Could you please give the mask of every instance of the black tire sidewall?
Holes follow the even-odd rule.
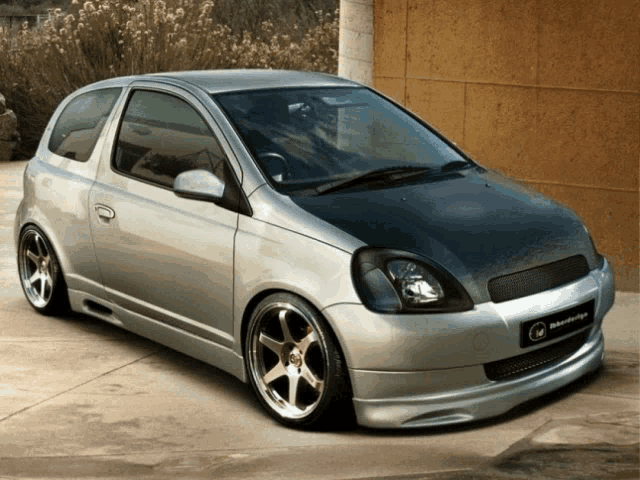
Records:
[[[347,369],[343,357],[332,332],[319,312],[305,300],[296,295],[282,292],[270,295],[261,301],[254,309],[250,318],[244,342],[244,354],[245,366],[250,383],[260,403],[270,415],[283,425],[290,427],[311,430],[329,430],[337,428],[336,417],[345,419],[349,417],[349,409],[352,408],[350,387],[347,377]],[[257,385],[252,372],[253,367],[251,358],[252,340],[255,331],[259,326],[259,313],[268,305],[274,303],[289,303],[301,311],[316,331],[326,359],[327,369],[324,388],[317,406],[306,416],[295,419],[283,417],[268,404]]]
[[[34,225],[27,225],[22,230],[19,239],[17,259],[19,279],[21,287],[29,304],[38,312],[44,315],[57,315],[68,312],[69,308],[69,304],[68,295],[63,273],[55,251],[46,234],[38,227]],[[25,237],[30,231],[38,234],[42,239],[48,251],[51,258],[52,282],[52,293],[48,303],[44,307],[39,307],[33,304],[29,298],[22,280],[23,259],[21,258]]]

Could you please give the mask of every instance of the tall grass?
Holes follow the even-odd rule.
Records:
[[[67,12],[56,10],[54,17],[36,30],[25,28],[12,32],[0,31],[0,90],[7,99],[8,106],[17,113],[22,141],[19,157],[32,155],[49,118],[56,106],[65,96],[83,85],[114,76],[167,71],[236,68],[278,68],[307,70],[336,73],[339,23],[337,10],[326,13],[317,11],[305,16],[306,24],[302,27],[294,25],[276,27],[271,20],[261,21],[253,32],[219,23],[215,18],[222,18],[213,1],[173,0],[170,7],[162,0],[141,0],[135,3],[125,0],[86,1],[83,5],[73,0]]]

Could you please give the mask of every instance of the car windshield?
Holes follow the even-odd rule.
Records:
[[[283,193],[308,192],[330,184],[332,192],[344,179],[344,185],[353,188],[360,178],[364,182],[375,180],[379,185],[383,175],[368,175],[369,172],[390,172],[395,180],[399,178],[415,178],[416,175],[397,175],[401,171],[435,172],[463,168],[471,164],[459,153],[424,125],[381,96],[366,88],[295,88],[222,94],[214,96],[230,118],[259,165],[276,189]]]

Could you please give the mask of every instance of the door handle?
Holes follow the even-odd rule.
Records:
[[[100,218],[107,220],[113,219],[115,216],[115,212],[110,208],[106,206],[102,205],[95,205],[94,207],[97,214]]]

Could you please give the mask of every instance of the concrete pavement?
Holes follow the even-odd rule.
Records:
[[[21,176],[26,162],[0,163],[0,426],[0,478],[139,478],[143,479],[180,478],[269,479],[423,478],[428,479],[476,478],[630,478],[638,471],[640,392],[638,361],[640,320],[639,295],[620,292],[605,322],[607,356],[604,369],[559,391],[522,406],[497,419],[463,426],[413,431],[376,431],[358,428],[348,432],[312,433],[287,430],[274,422],[261,410],[249,387],[221,371],[101,321],[79,315],[51,318],[40,316],[28,306],[18,282],[12,234],[14,214],[23,192]]]

